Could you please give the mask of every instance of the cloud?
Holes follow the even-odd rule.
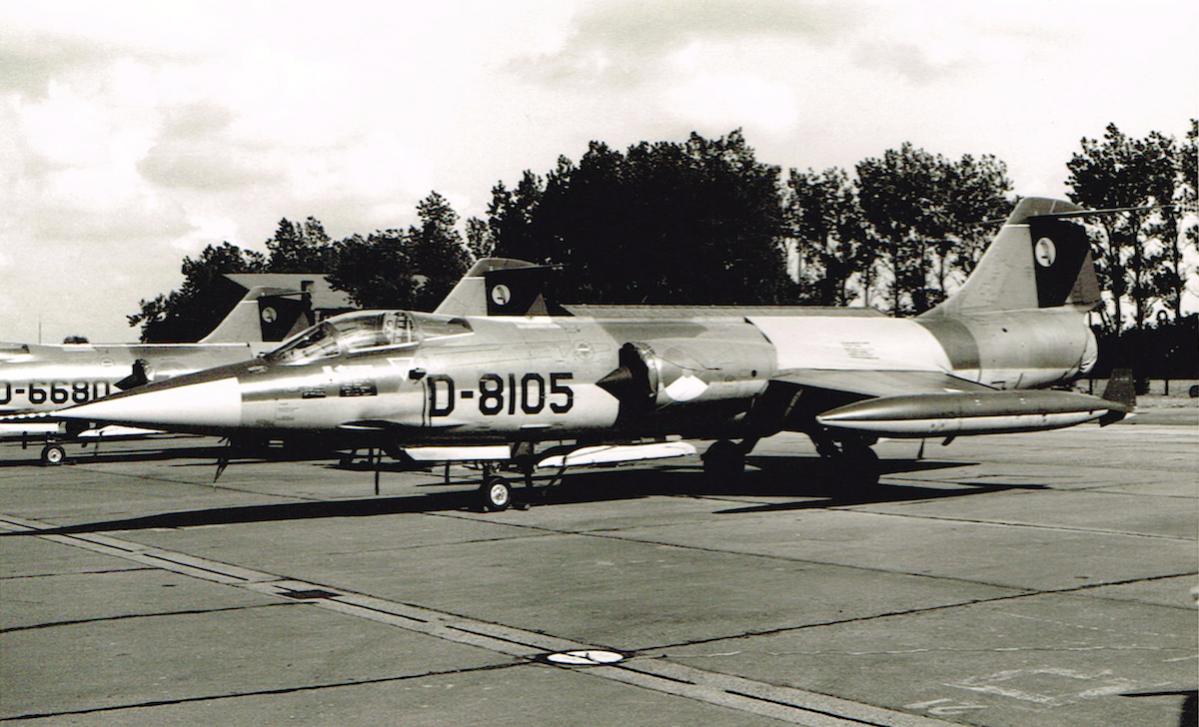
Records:
[[[538,56],[524,56],[512,62],[511,68],[529,79],[552,84],[585,81],[635,83],[653,75],[660,60],[696,41],[715,42],[774,39],[787,39],[815,45],[827,45],[854,32],[866,17],[857,4],[783,0],[758,0],[750,3],[739,0],[665,0],[657,2],[634,2],[623,0],[590,7],[575,20],[572,29],[559,50]]]
[[[894,72],[918,84],[925,84],[960,71],[969,63],[965,61],[938,63],[930,61],[922,48],[912,43],[900,42],[873,42],[860,44],[856,49],[853,56],[855,64],[868,69]]]
[[[227,133],[234,117],[225,106],[201,101],[165,109],[162,126],[155,143],[137,164],[137,171],[148,181],[163,188],[217,191],[233,190],[271,180],[271,166],[261,148],[247,148]]]
[[[99,41],[38,32],[33,33],[5,32],[0,34],[0,93],[10,92],[37,97],[44,96],[50,81],[56,77],[111,60],[116,50],[113,46]]]

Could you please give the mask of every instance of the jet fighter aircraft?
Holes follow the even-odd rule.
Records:
[[[822,456],[836,460],[847,479],[877,483],[877,458],[870,447],[881,437],[937,437],[1045,430],[1097,420],[1105,424],[1125,416],[1132,403],[1059,390],[1037,390],[1067,382],[1091,369],[1098,351],[1086,318],[1101,296],[1083,228],[1058,217],[1080,211],[1068,202],[1030,197],[1020,201],[963,287],[935,308],[913,319],[892,319],[872,310],[786,307],[721,308],[561,306],[546,298],[541,284],[547,270],[518,260],[479,261],[434,314],[371,310],[334,317],[294,337],[259,359],[187,375],[68,409],[63,417],[231,437],[317,435],[330,444],[379,447],[401,459],[507,462],[530,474],[535,467],[676,455],[687,450],[681,439],[715,440],[703,456],[705,470],[714,477],[735,478],[758,440],[784,430],[808,433]],[[486,509],[504,509],[512,499],[509,482],[486,465],[479,500]]]
[[[192,344],[106,344],[68,343],[59,345],[0,343],[0,418],[0,441],[45,441],[40,457],[43,464],[59,464],[65,460],[64,440],[141,436],[149,433],[144,428],[108,427],[101,430],[90,429],[88,424],[74,421],[69,425],[51,415],[53,411],[181,374],[246,360],[273,347],[292,334],[311,325],[309,306],[300,299],[301,291],[276,285],[294,281],[299,288],[299,276],[270,275],[271,285],[257,285],[265,276],[255,274],[235,275],[237,284],[249,286],[246,293],[227,315],[203,340]]]

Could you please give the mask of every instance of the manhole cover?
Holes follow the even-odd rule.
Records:
[[[624,660],[626,655],[617,652],[602,650],[575,650],[565,652],[553,653],[543,656],[542,660],[548,663],[563,666],[589,666],[614,664]]]

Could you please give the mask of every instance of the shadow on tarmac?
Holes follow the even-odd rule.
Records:
[[[131,463],[187,459],[201,461],[180,462],[172,466],[196,468],[212,468],[221,456],[228,454],[226,445],[214,444],[138,449],[123,449],[106,452],[102,447],[98,453],[90,447],[81,449],[66,444],[68,458],[61,466],[96,464]],[[241,466],[277,462],[308,461],[326,461],[338,458],[339,453],[322,451],[298,451],[274,448],[266,455],[253,455],[236,454],[230,458],[230,463]],[[40,466],[39,457],[41,442],[36,446],[30,445],[28,458],[0,460],[0,468]],[[372,469],[364,463],[360,468]],[[389,470],[386,463],[381,471]]]
[[[1121,696],[1138,698],[1155,697],[1182,696],[1183,700],[1180,708],[1179,727],[1195,727],[1199,722],[1199,690],[1180,690],[1176,691],[1122,693]]]
[[[789,498],[787,502],[756,504],[714,511],[721,514],[732,514],[968,496],[1012,489],[1039,489],[1041,485],[973,484],[931,488],[912,485],[881,485],[853,490],[837,483],[836,478],[820,472],[821,459],[814,457],[753,457],[757,469],[750,469],[738,483],[725,487],[712,487],[697,465],[633,470],[624,468],[571,473],[558,487],[537,487],[530,500],[539,505],[559,505],[636,499],[651,496],[737,497],[776,496]],[[476,482],[460,480],[449,483],[458,490],[415,495],[208,508],[164,513],[79,524],[28,532],[0,533],[0,537],[97,532],[299,520],[320,518],[363,517],[397,514],[473,510],[477,502]],[[886,473],[921,471],[964,466],[964,462],[885,460],[881,463]],[[518,486],[515,493],[520,500],[525,495]]]

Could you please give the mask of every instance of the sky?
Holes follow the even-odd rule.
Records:
[[[683,140],[692,130],[713,138],[740,127],[762,161],[788,168],[847,167],[906,142],[949,156],[990,153],[1007,162],[1015,193],[1063,196],[1067,161],[1083,137],[1098,137],[1112,121],[1132,136],[1158,130],[1180,137],[1199,109],[1196,51],[1199,2],[1002,2],[743,0],[420,2],[111,2],[0,3],[0,341],[47,342],[82,333],[95,342],[137,340],[125,319],[143,299],[179,286],[181,258],[223,240],[260,250],[281,217],[320,219],[334,238],[413,223],[416,202],[435,189],[464,217],[483,214],[495,181],[515,182],[523,169],[546,172],[560,154],[578,160],[592,139],[620,148],[642,140]]]

